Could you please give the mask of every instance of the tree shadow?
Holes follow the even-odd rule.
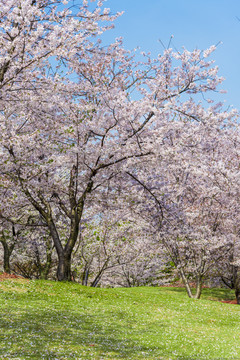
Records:
[[[225,300],[234,300],[235,298],[234,291],[229,289],[219,288],[203,288],[202,290],[202,294],[200,299],[209,300],[214,300],[218,301]],[[186,294],[187,297],[187,294],[186,289],[183,287],[167,287],[167,289],[168,291],[180,294]],[[195,293],[194,290],[195,290],[193,287],[193,294]]]
[[[124,321],[122,327],[117,326],[113,323],[106,324],[106,319],[104,314],[91,315],[82,315],[78,312],[57,310],[35,310],[20,314],[13,312],[3,314],[0,321],[1,329],[0,359],[7,359],[81,359],[125,359],[138,358],[139,353],[146,354],[149,352],[149,347],[141,346],[138,341],[131,340],[124,332],[127,323]],[[161,354],[165,349],[161,346],[156,346],[151,348],[151,352]],[[121,312],[113,314],[115,319],[121,319],[124,315]],[[134,330],[134,338],[141,336],[140,330]],[[132,322],[128,326],[132,328]]]

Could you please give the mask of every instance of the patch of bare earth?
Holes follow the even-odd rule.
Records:
[[[0,273],[0,281],[8,280],[13,279],[15,279],[28,280],[23,278],[23,277],[13,274],[4,273]]]
[[[235,299],[233,300],[223,300],[220,302],[231,304],[237,304],[237,300]]]

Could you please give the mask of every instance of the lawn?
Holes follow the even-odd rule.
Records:
[[[240,359],[240,306],[227,304],[212,300],[229,299],[234,298],[233,293],[223,289],[205,289],[201,300],[188,299],[184,289],[149,287],[105,289],[84,287],[73,283],[60,283],[48,281],[29,281],[17,279],[0,282],[0,300],[1,312],[0,325],[1,329],[0,338],[0,359],[86,359],[91,360],[104,359],[150,359],[154,360],[161,359],[203,360],[210,359]]]

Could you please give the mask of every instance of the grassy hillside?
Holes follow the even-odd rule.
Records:
[[[227,304],[211,300],[233,298],[233,294],[226,290],[206,289],[201,300],[188,299],[183,289],[167,288],[152,288],[146,287],[126,289],[125,288],[109,289],[87,288],[77,284],[61,283],[46,281],[28,281],[19,279],[0,282],[0,302],[1,310],[0,329],[0,359],[110,359],[170,359],[240,359],[240,306]]]

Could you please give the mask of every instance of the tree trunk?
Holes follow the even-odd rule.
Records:
[[[2,243],[4,252],[4,272],[11,274],[10,273],[10,258],[14,249],[16,242],[17,239],[16,236],[14,225],[12,225],[12,236],[10,241],[10,245],[8,245],[8,243],[4,233],[4,230],[2,230],[2,232],[0,236],[0,242]]]
[[[4,265],[3,263],[4,268],[4,272],[10,274],[10,257],[12,253],[12,251],[11,247],[9,247],[5,239],[2,239],[0,240],[3,246],[4,254]]]
[[[197,299],[200,299],[202,291],[202,279],[200,275],[197,277],[196,289],[196,293],[194,297]]]
[[[179,272],[185,286],[187,293],[189,297],[190,298],[194,298],[194,295],[192,293],[188,280],[186,277],[184,272],[182,268],[180,268]]]
[[[64,253],[60,256],[59,257],[59,261],[57,271],[57,280],[60,281],[71,281],[71,253],[69,254]]]
[[[239,289],[235,289],[235,294],[238,306],[239,304],[240,306],[240,289],[238,288]]]
[[[239,304],[240,306],[240,267],[238,266],[234,266],[233,271],[233,277],[235,294],[237,302],[237,304]]]
[[[73,248],[74,244],[75,245],[74,241],[72,247],[68,246],[68,248],[63,248],[60,239],[55,225],[52,219],[52,218],[48,219],[48,225],[54,244],[55,248],[57,252],[58,259],[57,278],[58,281],[71,281],[71,259]]]
[[[85,266],[84,271],[82,277],[82,284],[83,286],[87,286],[88,285],[89,271],[88,262]]]
[[[10,274],[10,260],[11,252],[9,250],[8,246],[6,242],[2,242],[4,250],[4,272]]]
[[[108,257],[105,261],[98,273],[93,281],[91,285],[91,287],[96,287],[101,279],[102,276],[104,272],[107,268],[108,263],[110,259],[110,257]]]

